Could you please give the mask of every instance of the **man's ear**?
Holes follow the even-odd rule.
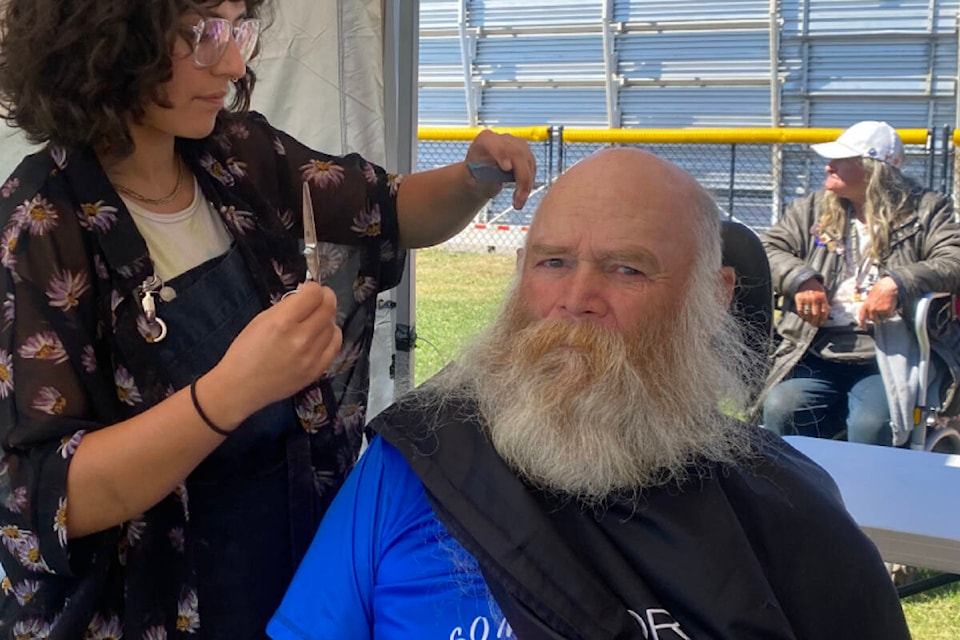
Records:
[[[524,255],[524,249],[521,247],[516,250],[516,269],[518,273],[522,270]]]
[[[722,283],[722,300],[727,307],[729,307],[732,301],[736,279],[736,273],[734,268],[729,266],[723,266],[720,271],[720,275]]]

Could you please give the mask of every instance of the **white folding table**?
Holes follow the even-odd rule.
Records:
[[[960,574],[960,456],[789,435],[786,440],[825,469],[837,483],[848,511],[875,544],[886,561]]]

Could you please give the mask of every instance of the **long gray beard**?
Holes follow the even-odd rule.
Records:
[[[703,472],[709,463],[733,463],[749,455],[747,428],[726,413],[746,402],[744,351],[736,330],[722,306],[710,313],[710,303],[688,304],[679,318],[654,318],[627,335],[585,322],[533,321],[513,293],[495,323],[466,349],[458,364],[427,384],[442,396],[466,396],[476,401],[494,447],[514,470],[534,485],[572,497],[586,504],[601,504],[613,494],[637,493],[648,487],[683,481],[693,472]]]

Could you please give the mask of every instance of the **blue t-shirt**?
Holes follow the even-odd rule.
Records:
[[[425,496],[422,484],[396,449],[378,437],[373,440],[330,507],[279,608],[266,629],[273,640],[369,640],[411,640],[492,640],[515,637],[490,595],[475,559],[452,538],[435,516]]]

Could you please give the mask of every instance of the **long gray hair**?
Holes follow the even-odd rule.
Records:
[[[867,180],[864,214],[865,222],[870,230],[872,241],[869,251],[870,257],[880,262],[888,255],[891,229],[915,210],[925,190],[921,184],[888,163],[864,157],[861,161]],[[836,238],[842,237],[847,227],[851,203],[829,191],[824,196],[823,208],[818,224],[821,230]]]

